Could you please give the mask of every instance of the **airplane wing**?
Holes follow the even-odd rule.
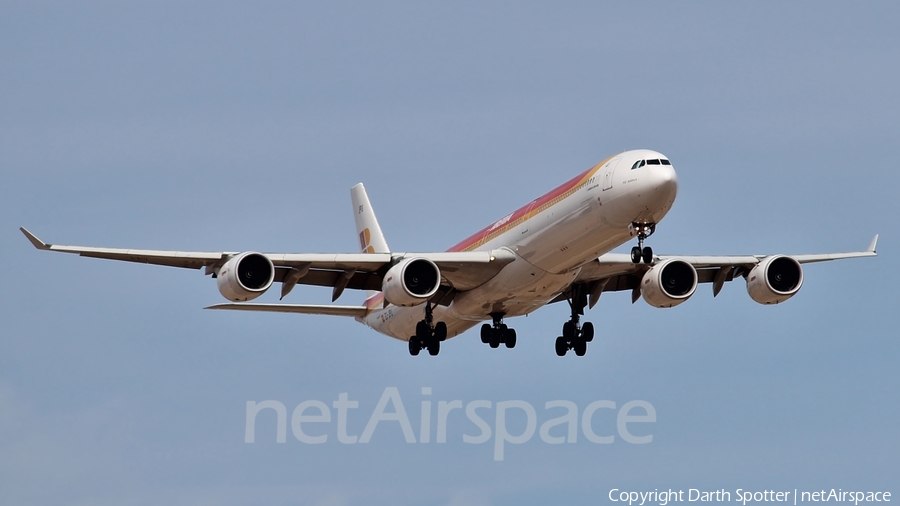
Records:
[[[585,285],[590,307],[595,305],[602,292],[632,290],[634,302],[638,299],[641,279],[650,266],[646,264],[634,264],[629,254],[608,253],[583,266],[581,271],[573,284]],[[703,256],[654,255],[653,264],[674,258],[690,263],[697,270],[697,283],[713,283],[713,296],[718,294],[725,282],[730,281],[749,272],[754,266],[769,255]],[[864,251],[841,253],[788,255],[802,264],[843,259],[876,256],[876,247],[878,235],[875,235],[868,248]],[[566,300],[567,294],[562,294],[551,302]]]
[[[282,298],[297,284],[334,287],[333,301],[337,299],[345,288],[381,291],[383,274],[397,261],[404,258],[425,258],[434,262],[440,269],[442,289],[439,293],[445,299],[451,292],[469,290],[482,284],[493,277],[506,265],[515,260],[515,253],[505,248],[488,251],[420,253],[340,253],[336,254],[302,253],[263,253],[275,267],[275,282],[282,282]],[[207,275],[215,273],[223,264],[240,252],[199,252],[105,248],[57,245],[45,243],[25,228],[19,228],[37,249],[75,254],[82,256],[167,266],[197,269],[204,268]]]

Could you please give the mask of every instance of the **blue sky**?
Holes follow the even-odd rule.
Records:
[[[893,266],[898,214],[898,7],[892,3],[531,3],[135,3],[127,4],[2,2],[0,10],[0,253],[8,264],[0,299],[0,502],[7,504],[485,504],[604,504],[609,489],[696,488],[898,490],[898,272]],[[880,232],[879,258],[810,265],[799,296],[776,308],[753,304],[739,280],[713,299],[707,285],[678,309],[656,310],[623,294],[607,294],[587,315],[599,334],[584,358],[554,356],[553,346],[568,309],[557,304],[512,322],[519,334],[516,350],[490,350],[471,332],[444,344],[440,357],[408,357],[404,344],[339,318],[209,312],[201,308],[221,300],[213,282],[196,272],[36,252],[16,228],[25,225],[49,242],[135,248],[328,252],[356,250],[348,188],[363,181],[393,250],[440,251],[615,152],[647,147],[668,155],[679,173],[679,200],[650,242],[657,252],[693,254],[810,253],[862,249]],[[446,444],[406,444],[397,423],[384,423],[366,445],[338,444],[334,423],[321,425],[326,444],[275,443],[274,417],[259,416],[256,444],[243,443],[246,401],[278,400],[290,410],[305,399],[332,403],[344,391],[361,406],[347,424],[358,436],[386,387],[397,387],[417,434],[422,387],[432,387],[431,401],[526,400],[546,420],[545,401],[648,401],[657,412],[651,444],[546,444],[536,436],[523,445],[507,445],[503,462],[493,461],[493,444],[467,445],[460,437],[478,432],[464,417],[450,418]],[[299,287],[289,302],[327,303],[329,291]],[[595,428],[613,433],[613,415],[603,414]],[[524,417],[510,416],[511,431],[524,427]],[[347,292],[341,303],[361,302],[363,295]]]

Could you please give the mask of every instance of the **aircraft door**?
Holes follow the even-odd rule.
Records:
[[[618,164],[622,157],[617,157],[607,162],[603,169],[603,183],[602,190],[604,191],[612,188],[614,172]]]

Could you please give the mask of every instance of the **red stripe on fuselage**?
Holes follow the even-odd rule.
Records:
[[[384,298],[384,294],[381,292],[379,292],[366,299],[364,305],[367,309],[370,312],[376,309],[379,309],[383,304]]]
[[[509,215],[493,223],[447,250],[453,252],[473,250],[482,244],[516,226],[557,203],[556,199],[573,190],[588,180],[605,164],[614,157],[610,157],[538,198],[521,207]],[[366,300],[365,305],[369,311],[377,310],[383,304],[384,298],[383,293],[379,292]]]
[[[554,200],[568,192],[574,190],[593,176],[608,160],[607,159],[588,170],[578,175],[542,196],[515,211],[511,214],[488,226],[447,250],[452,252],[467,251],[474,249],[497,236],[518,225],[556,203]]]

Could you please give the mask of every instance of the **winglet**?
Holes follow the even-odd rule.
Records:
[[[23,233],[34,246],[38,249],[43,250],[47,250],[51,249],[51,245],[43,242],[33,234],[22,226],[20,229]]]
[[[868,252],[875,253],[877,243],[879,235],[877,234],[876,234],[873,239],[867,250]]]

